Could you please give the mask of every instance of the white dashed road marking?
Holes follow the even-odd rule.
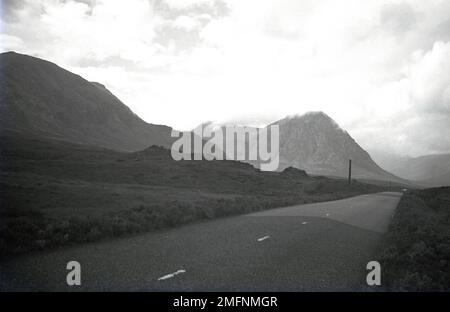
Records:
[[[262,237],[256,240],[259,242],[263,241],[269,238],[271,236],[266,236]]]
[[[180,274],[185,273],[186,271],[182,269],[177,271],[176,272],[165,275],[159,278],[158,277],[158,281],[164,280],[172,278],[177,275]]]
[[[307,224],[309,222],[302,222],[303,225]]]

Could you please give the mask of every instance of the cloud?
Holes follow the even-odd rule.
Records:
[[[206,5],[210,6],[213,4],[215,0],[164,0],[164,1],[170,8],[175,9],[184,9],[193,8],[191,7]]]
[[[192,30],[198,27],[199,25],[199,23],[194,19],[188,16],[183,15],[178,17],[177,17],[173,23],[174,26],[178,28],[184,29],[188,31]]]
[[[24,43],[22,39],[18,37],[5,34],[0,34],[0,46],[1,52],[6,52],[12,50],[19,50],[23,49],[24,45]]]
[[[406,2],[400,3],[392,3],[384,5],[381,10],[380,14],[381,24],[388,29],[393,32],[397,35],[401,35],[405,33],[414,29],[415,25],[418,21],[417,14],[414,9],[410,4]]]
[[[414,156],[432,153],[448,153],[450,149],[450,81],[450,42],[436,42],[429,51],[415,51],[410,57],[403,70],[403,74],[401,78],[374,88],[368,95],[368,100],[371,108],[367,113],[371,116],[371,120],[355,126],[355,133],[369,150],[376,148],[401,154]],[[375,135],[380,133],[384,135]]]
[[[449,99],[450,87],[450,42],[436,42],[431,49],[425,53],[419,51],[415,56],[413,62],[408,69],[408,73],[410,81],[410,87],[412,100],[415,107],[420,109],[420,112],[429,113],[445,114],[450,115],[450,103]]]
[[[25,5],[26,1],[24,0],[3,0],[0,4],[0,8],[1,16],[2,20],[10,22],[15,20],[17,11],[23,9]]]

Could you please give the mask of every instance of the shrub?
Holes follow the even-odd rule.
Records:
[[[53,248],[70,244],[90,242],[102,239],[146,232],[164,228],[173,227],[195,221],[253,212],[279,207],[318,201],[337,199],[361,193],[361,190],[333,192],[329,194],[306,194],[300,189],[298,193],[287,192],[282,196],[278,193],[273,193],[250,195],[235,195],[237,197],[200,199],[193,202],[176,200],[170,201],[164,203],[139,205],[134,208],[112,213],[106,213],[95,218],[87,216],[74,218],[55,219],[47,218],[42,215],[32,217],[28,216],[8,217],[0,231],[0,255],[11,254],[34,250]],[[316,193],[318,188],[326,188],[326,182],[320,181],[313,188]]]
[[[450,225],[449,220],[450,206],[440,210],[446,194],[450,194],[449,189],[442,189],[438,192],[434,189],[414,192],[404,195],[399,204],[388,232],[379,251],[380,262],[383,268],[385,289],[389,290],[406,291],[448,291],[450,287],[449,283],[450,275],[448,268],[448,261],[450,257]]]

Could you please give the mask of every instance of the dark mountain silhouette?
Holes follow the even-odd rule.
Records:
[[[292,166],[296,168],[302,169],[311,174],[344,177],[348,176],[348,165],[349,159],[352,159],[352,176],[358,178],[384,180],[390,180],[400,182],[406,182],[379,167],[370,156],[345,130],[341,129],[336,122],[323,112],[311,112],[301,116],[289,117],[275,122],[280,128],[280,169]]]
[[[133,151],[140,150],[152,145],[170,147],[172,141],[170,137],[171,127],[148,124],[141,119],[101,84],[90,82],[50,62],[37,58],[12,52],[0,53],[0,122],[1,130],[38,135],[49,138],[66,140],[66,141],[125,151]]]

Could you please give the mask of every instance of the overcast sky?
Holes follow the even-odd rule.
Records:
[[[405,1],[355,0],[329,1],[307,0],[253,0],[78,0],[2,0],[0,47],[3,51],[13,50],[47,59],[90,80],[102,83],[143,119],[151,123],[166,124],[181,130],[192,128],[203,121],[238,122],[242,124],[263,125],[289,115],[321,110],[331,116],[366,149],[376,149],[415,156],[424,154],[450,152],[450,0]]]

